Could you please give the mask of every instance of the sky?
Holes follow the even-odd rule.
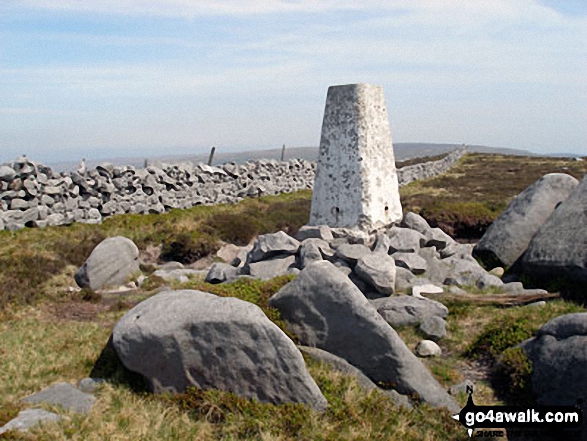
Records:
[[[332,85],[364,82],[383,86],[394,142],[462,143],[525,149],[539,153],[573,152],[587,155],[587,2],[581,0],[124,0],[0,0],[0,164],[24,154],[40,162],[117,157],[204,153],[214,146],[223,151],[318,145],[327,90]]]

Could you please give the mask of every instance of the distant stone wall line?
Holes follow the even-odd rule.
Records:
[[[208,205],[220,203],[235,203],[245,198],[311,189],[314,183],[316,163],[301,159],[294,159],[284,162],[273,160],[255,160],[242,165],[228,163],[218,167],[187,163],[154,166],[138,169],[132,166],[100,165],[90,171],[83,166],[70,173],[56,173],[47,166],[22,157],[11,163],[0,165],[0,230],[6,229],[12,231],[27,227],[40,227],[70,224],[76,222],[98,224],[104,217],[126,213],[163,213],[173,208],[187,208],[197,205]],[[437,175],[446,171],[460,159],[466,151],[462,149],[452,152],[443,159],[397,169],[400,185]]]

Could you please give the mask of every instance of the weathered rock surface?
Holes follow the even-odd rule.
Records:
[[[447,324],[443,318],[436,316],[429,316],[422,319],[419,328],[420,332],[429,339],[433,341],[437,342],[446,336],[446,328]]]
[[[306,268],[291,282],[270,298],[269,305],[278,309],[290,330],[298,336],[302,344],[317,347],[343,358],[358,368],[376,383],[380,381],[395,385],[395,390],[402,394],[416,394],[424,401],[434,406],[443,407],[456,411],[459,407],[406,346],[391,326],[386,323],[360,291],[339,271],[329,262],[323,261],[312,264]]]
[[[442,352],[441,348],[433,341],[429,340],[421,340],[417,345],[415,349],[416,355],[423,358],[428,357],[441,356]]]
[[[96,246],[84,264],[79,268],[75,274],[75,282],[82,288],[88,287],[95,290],[122,285],[127,282],[132,275],[139,272],[139,251],[136,245],[129,239],[119,236],[106,239]]]
[[[523,272],[541,281],[556,278],[563,278],[574,284],[582,284],[587,283],[587,224],[587,175],[579,184],[542,225],[532,239],[521,260]]]
[[[544,176],[514,198],[508,206],[490,226],[473,250],[473,255],[483,261],[485,266],[492,268],[498,266],[510,267],[526,250],[532,238],[556,208],[558,204],[567,199],[578,183],[577,179],[569,175],[560,173],[552,173]]]
[[[426,317],[435,316],[441,318],[446,318],[448,314],[448,308],[441,303],[433,300],[404,295],[390,297],[372,300],[371,303],[384,320],[392,326],[412,326],[420,324]]]
[[[231,265],[224,263],[217,262],[212,265],[206,276],[205,281],[213,284],[222,283],[227,281],[231,281],[236,279],[238,275],[238,269]]]
[[[396,268],[394,259],[383,253],[371,253],[358,260],[355,271],[358,276],[381,294],[390,295],[394,292],[395,284],[395,272]]]
[[[532,362],[532,389],[537,398],[537,402],[542,405],[575,405],[579,399],[587,402],[587,313],[573,313],[554,318],[540,328],[535,337],[525,341],[521,345]]]
[[[280,231],[276,233],[268,234],[259,236],[248,256],[247,261],[249,263],[258,262],[278,255],[289,254],[293,255],[297,252],[300,246],[300,242],[286,234],[285,232]]]
[[[58,383],[30,396],[26,397],[21,401],[28,403],[46,403],[60,406],[67,410],[79,413],[88,413],[94,406],[96,399],[94,396],[81,391],[69,383]]]
[[[288,271],[292,268],[296,261],[295,256],[279,256],[272,259],[247,264],[246,269],[248,269],[248,274],[253,277],[263,280],[268,280],[283,275],[288,274]]]
[[[9,431],[26,431],[30,428],[44,422],[56,422],[61,418],[57,414],[40,409],[25,409],[20,411],[16,418],[13,419],[0,428],[0,435],[1,435]]]
[[[330,227],[326,225],[321,225],[313,226],[307,225],[301,227],[296,234],[295,238],[301,242],[307,239],[312,238],[323,239],[321,240],[329,241],[333,239],[333,236]]]
[[[123,364],[130,370],[138,373],[147,379],[153,391],[183,392],[189,385],[204,389],[214,388],[229,391],[245,397],[254,398],[264,402],[276,403],[295,402],[307,404],[318,410],[324,410],[327,403],[316,384],[307,371],[301,354],[292,341],[275,325],[264,314],[256,305],[233,298],[224,298],[195,290],[183,290],[160,293],[144,301],[129,311],[116,325],[113,332],[113,345]]]

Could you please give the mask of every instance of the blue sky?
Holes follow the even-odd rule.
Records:
[[[293,147],[318,145],[326,92],[329,85],[367,82],[384,86],[394,141],[480,144],[526,149],[538,152],[587,152],[587,3],[583,0],[556,1],[520,0],[253,0],[245,2],[238,0],[1,0],[0,5],[0,163],[22,154],[43,162],[90,158],[207,152],[212,144],[219,149],[279,148],[283,142]]]

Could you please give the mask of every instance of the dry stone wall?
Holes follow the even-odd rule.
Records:
[[[219,203],[235,203],[246,197],[262,196],[313,188],[316,164],[302,159],[294,159],[284,162],[273,160],[259,160],[240,165],[228,163],[218,167],[190,163],[172,164],[142,168],[104,164],[89,171],[83,166],[70,173],[57,173],[47,166],[22,157],[13,162],[0,165],[0,230],[6,229],[12,231],[27,227],[40,227],[71,224],[73,222],[100,223],[105,216],[126,213],[162,213],[174,208],[187,208],[197,205],[207,205]],[[400,185],[442,173],[455,164],[466,151],[458,149],[441,160],[402,168],[397,170]]]

